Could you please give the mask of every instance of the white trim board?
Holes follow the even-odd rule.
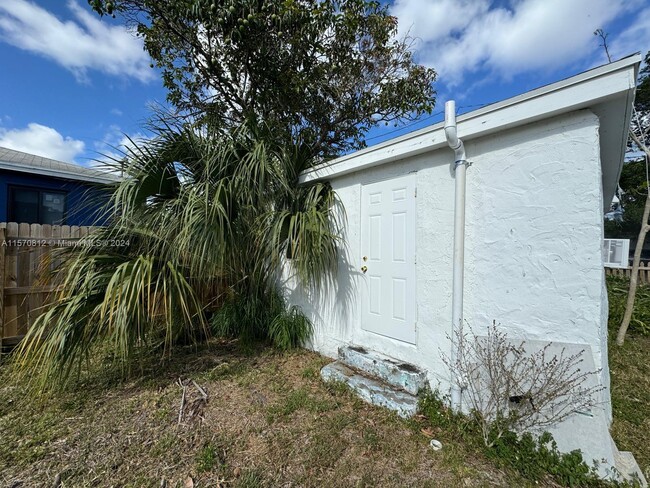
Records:
[[[588,108],[597,110],[598,106],[620,97],[626,106],[632,103],[641,56],[637,53],[622,60],[595,68],[572,77],[462,115],[458,117],[458,133],[463,140],[470,140],[512,127],[526,124],[572,111]],[[447,145],[443,128],[445,123],[441,122],[434,125],[316,166],[302,173],[299,182],[304,183],[336,177],[445,147]],[[605,133],[613,139],[604,142],[619,145],[627,136],[627,125],[620,128],[615,135],[611,130]],[[603,165],[618,163],[603,161]]]

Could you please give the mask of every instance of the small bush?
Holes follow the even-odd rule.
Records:
[[[446,365],[455,373],[452,380],[460,390],[464,401],[481,430],[484,442],[489,448],[507,431],[542,431],[559,423],[576,412],[589,411],[597,405],[598,395],[602,390],[597,377],[598,371],[584,370],[582,364],[585,351],[569,354],[564,347],[556,354],[552,354],[552,343],[538,349],[528,349],[525,341],[513,342],[494,322],[487,330],[484,337],[478,335],[468,326],[469,332],[460,332],[455,339],[457,353],[453,361],[443,353],[442,358]]]
[[[281,349],[286,350],[298,347],[303,344],[311,337],[312,331],[312,324],[297,306],[293,306],[288,309],[283,310],[271,320],[268,333],[269,337],[274,345]]]
[[[499,463],[504,464],[514,469],[527,479],[534,481],[540,481],[550,474],[557,482],[564,486],[607,486],[598,476],[594,468],[590,468],[584,461],[581,453],[578,449],[566,454],[559,452],[555,441],[550,433],[546,432],[537,438],[528,432],[520,436],[513,432],[508,432],[499,438],[491,449],[486,450],[486,455]]]
[[[300,346],[309,339],[312,333],[312,324],[297,306],[288,307],[285,300],[277,289],[267,293],[242,293],[234,292],[213,316],[211,322],[213,333],[218,336],[238,337],[246,342],[258,340],[268,340],[276,347],[283,350],[295,348]]]
[[[431,427],[444,430],[448,436],[455,437],[480,450],[499,466],[514,469],[524,478],[534,482],[539,482],[549,477],[562,486],[577,487],[605,487],[620,486],[620,483],[605,481],[599,478],[595,468],[590,468],[585,462],[580,451],[576,450],[569,453],[562,453],[558,451],[556,443],[550,433],[545,432],[537,438],[528,432],[520,435],[512,431],[501,432],[493,443],[487,446],[483,440],[482,429],[476,417],[455,412],[448,406],[448,401],[436,392],[427,392],[420,398],[419,410]]]

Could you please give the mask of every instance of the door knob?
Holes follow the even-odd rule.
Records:
[[[366,267],[365,265],[361,267],[361,271],[364,273],[366,273],[368,268],[367,269],[367,265]]]

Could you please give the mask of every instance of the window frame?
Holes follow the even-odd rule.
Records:
[[[61,189],[53,189],[36,186],[13,184],[7,184],[7,221],[12,222],[16,221],[14,217],[15,211],[15,200],[14,195],[16,190],[34,191],[38,193],[37,222],[29,222],[41,225],[66,225],[68,214],[68,198],[69,192]],[[62,221],[58,224],[43,224],[41,220],[42,219],[43,193],[51,193],[60,195],[64,197],[63,208],[63,216]]]

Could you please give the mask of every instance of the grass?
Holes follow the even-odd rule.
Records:
[[[629,285],[629,279],[616,276],[608,276],[607,281],[609,301],[609,319],[610,331],[615,333],[624,315],[625,307]],[[630,331],[637,336],[650,335],[650,286],[639,284],[635,299],[635,306],[630,324]]]
[[[22,386],[11,382],[8,367],[0,368],[0,440],[0,486],[11,486],[20,480],[23,486],[51,486],[56,476],[60,475],[63,487],[108,486],[157,487],[164,477],[168,487],[182,487],[190,476],[197,487],[352,486],[506,486],[519,483],[516,475],[496,467],[478,452],[439,433],[445,448],[435,453],[428,445],[431,435],[423,433],[421,420],[404,421],[390,412],[364,404],[341,385],[323,385],[317,372],[329,360],[309,351],[284,353],[262,348],[246,355],[233,343],[212,343],[197,350],[188,348],[168,363],[144,363],[141,377],[123,383],[107,371],[86,377],[70,389],[36,402],[25,395]],[[177,383],[178,378],[194,380],[209,393],[209,400],[197,414],[177,423],[182,390]],[[187,406],[201,397],[195,389],[188,388]]]
[[[615,336],[624,311],[627,285],[626,280],[614,277],[608,277],[608,283],[610,306],[609,329],[609,357],[611,381],[612,387],[611,392],[614,421],[611,429],[612,435],[619,449],[632,452],[645,476],[650,480],[650,334],[650,287],[641,284],[638,291],[638,300],[635,305],[634,319],[623,346],[618,348],[615,343]]]
[[[171,362],[144,361],[135,379],[124,382],[107,368],[86,376],[65,391],[35,401],[26,395],[23,386],[12,381],[8,366],[0,366],[0,485],[51,486],[57,474],[61,476],[61,488],[93,486],[158,487],[164,477],[168,487],[182,487],[190,476],[196,487],[352,486],[558,486],[551,482],[529,483],[512,470],[486,457],[483,449],[443,416],[433,422],[421,416],[405,421],[386,411],[364,404],[340,384],[324,385],[317,373],[328,360],[308,350],[282,353],[261,347],[242,349],[237,342],[215,341],[200,347],[182,349]],[[622,282],[610,279],[610,363],[614,419],[612,434],[620,450],[631,450],[646,474],[650,472],[650,339],[638,322],[621,349],[612,342],[619,319]],[[210,394],[208,403],[178,424],[181,391],[177,379],[193,379]],[[191,405],[201,397],[194,388],[188,388],[187,405]],[[434,451],[428,446],[432,437],[442,442],[443,450]]]

